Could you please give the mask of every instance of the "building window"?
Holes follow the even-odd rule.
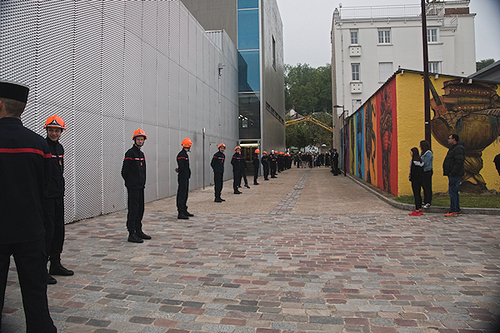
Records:
[[[359,63],[357,64],[351,64],[352,72],[352,81],[360,81],[360,65]]]
[[[354,30],[350,30],[351,44],[352,45],[357,45],[358,43],[358,30],[356,29],[352,29]]]
[[[272,65],[275,71],[276,71],[276,42],[274,36],[272,36]]]
[[[428,68],[430,73],[441,73],[441,62],[429,62],[428,64]]]
[[[438,38],[437,33],[437,28],[431,28],[427,29],[427,42],[431,43],[439,41],[436,39]]]
[[[393,63],[391,62],[380,62],[379,65],[379,82],[384,82],[393,75]]]
[[[391,30],[389,29],[379,29],[378,32],[378,43],[381,44],[390,44],[391,42]]]

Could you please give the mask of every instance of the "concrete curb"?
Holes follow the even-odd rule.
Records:
[[[402,203],[396,201],[383,195],[371,188],[355,177],[350,174],[347,174],[347,178],[348,177],[357,184],[376,196],[383,201],[387,203],[396,208],[409,211],[414,211],[414,205]],[[500,209],[494,208],[462,208],[462,213],[467,214],[473,214],[496,215],[500,215]],[[423,210],[430,213],[440,213],[444,214],[448,212],[449,209],[446,207],[438,207],[432,206],[428,209]]]

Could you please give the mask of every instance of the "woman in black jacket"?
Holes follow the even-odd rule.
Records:
[[[422,209],[422,202],[421,191],[423,176],[423,167],[424,163],[421,158],[419,152],[418,148],[415,147],[411,149],[410,154],[412,157],[410,168],[409,179],[411,182],[414,198],[415,206],[415,210],[411,213],[408,214],[411,216],[419,216],[423,214]]]

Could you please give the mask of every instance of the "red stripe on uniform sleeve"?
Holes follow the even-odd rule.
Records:
[[[46,154],[41,150],[32,148],[0,148],[0,153],[7,153],[11,154],[22,153],[32,153],[40,155],[45,158],[51,158],[52,155],[50,153]]]

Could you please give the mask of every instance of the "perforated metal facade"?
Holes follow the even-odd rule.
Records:
[[[191,157],[191,189],[208,185],[213,178],[209,163],[218,143],[223,141],[229,146],[236,145],[238,136],[237,50],[225,32],[211,32],[209,37],[195,19],[179,1],[64,1],[0,1],[0,79],[18,81],[30,86],[29,102],[22,118],[24,125],[44,136],[43,123],[48,116],[57,114],[65,120],[68,129],[62,135],[61,142],[65,148],[66,208],[66,222],[78,220],[126,208],[126,192],[120,172],[125,151],[132,146],[131,134],[139,127],[146,131],[148,138],[144,147],[147,164],[146,202],[174,195],[177,187],[176,158],[182,138],[189,137],[193,142]],[[219,63],[224,64],[222,75],[219,75]],[[202,132],[203,127],[206,131],[205,141]]]

